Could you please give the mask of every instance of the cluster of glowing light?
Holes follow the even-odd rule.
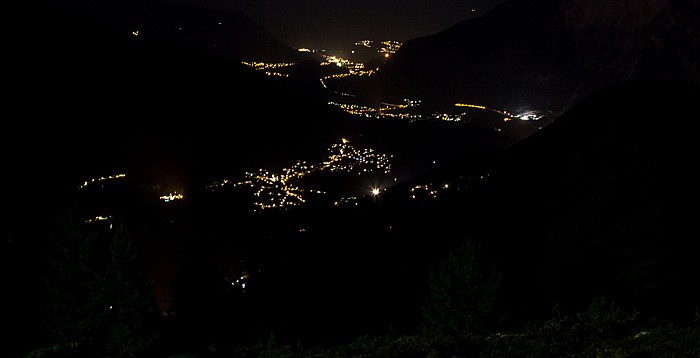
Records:
[[[289,77],[289,75],[275,70],[295,65],[297,63],[288,63],[284,62],[278,63],[254,62],[250,62],[242,61],[241,63],[250,67],[258,71],[263,71],[267,76]]]
[[[458,115],[443,113],[437,113],[433,115],[433,118],[439,120],[444,121],[459,122],[463,120],[464,113],[456,114]]]
[[[101,181],[118,179],[125,178],[127,174],[118,174],[116,175],[111,175],[107,177],[94,178],[88,181],[86,181],[80,186],[80,190],[81,189],[93,183],[99,182]]]
[[[104,216],[99,215],[92,218],[85,220],[86,223],[91,223],[108,220],[112,218],[110,215]]]
[[[446,113],[432,113],[425,117],[417,111],[407,110],[412,108],[416,108],[421,105],[421,101],[405,98],[402,103],[396,104],[380,102],[381,106],[375,107],[329,101],[328,104],[339,108],[350,114],[367,118],[392,118],[405,119],[411,122],[420,121],[426,118],[449,122],[459,122],[465,120],[468,113],[464,112],[456,114]],[[455,103],[455,107],[469,108],[493,112],[503,116],[503,121],[506,122],[516,119],[523,120],[538,120],[545,116],[542,111],[529,111],[523,112],[517,115],[512,114],[507,111],[490,108],[479,104],[459,103]],[[500,127],[495,129],[500,132]]]
[[[411,199],[435,199],[443,192],[465,189],[473,185],[477,185],[484,180],[491,176],[487,173],[486,173],[482,175],[475,175],[464,178],[464,177],[455,178],[456,182],[449,182],[435,183],[431,182],[426,184],[421,184],[413,186],[410,190],[409,197]]]
[[[365,39],[363,40],[357,41],[353,44],[355,44],[355,46],[359,46],[368,48],[372,48],[373,46],[373,40]]]
[[[355,173],[359,174],[371,172],[377,170],[383,170],[385,174],[391,171],[390,157],[385,154],[379,154],[370,148],[358,149],[349,144],[349,142],[334,143],[328,150],[329,154],[328,159],[319,166],[318,170],[328,170],[334,173],[338,171]]]
[[[327,150],[328,154],[326,160],[316,164],[312,164],[305,161],[296,161],[291,167],[282,169],[281,173],[273,173],[263,169],[253,172],[246,172],[243,180],[233,183],[233,187],[247,187],[253,191],[255,211],[276,208],[278,209],[301,205],[306,201],[304,194],[327,194],[323,191],[311,189],[304,190],[297,186],[298,181],[308,174],[319,171],[355,173],[359,175],[379,171],[386,173],[391,172],[390,155],[377,153],[371,148],[358,149],[350,145],[350,141],[345,138],[341,138],[340,142],[332,144]],[[226,185],[230,182],[225,180],[206,187],[213,190]]]
[[[329,65],[333,64],[339,67],[347,68],[349,73],[343,74],[337,74],[324,77],[324,79],[335,78],[342,78],[350,76],[370,76],[374,74],[378,69],[365,70],[365,65],[359,62],[355,62],[335,56],[329,55],[323,55],[324,60],[320,65]]]
[[[368,70],[364,70],[350,69],[348,73],[336,74],[326,76],[321,80],[334,79],[345,78],[353,76],[358,77],[367,76],[371,76],[377,73],[377,69]]]
[[[167,203],[168,202],[174,201],[177,200],[181,200],[184,198],[183,194],[182,194],[175,192],[173,193],[168,193],[170,194],[160,196],[159,199],[160,199]]]
[[[422,197],[435,198],[439,192],[439,188],[434,186],[431,182],[431,184],[417,185],[410,189],[410,199],[417,199],[418,197]],[[449,183],[447,186],[443,185],[442,188],[446,189],[449,187]]]
[[[455,106],[458,107],[467,107],[481,109],[483,110],[488,109],[485,106],[472,104],[458,103],[456,103]]]
[[[336,200],[333,204],[334,206],[349,205],[358,205],[358,198],[354,196],[350,196],[348,197],[341,197],[337,202]]]
[[[377,43],[377,47],[375,47],[375,41],[368,39],[364,39],[359,41],[354,42],[354,45],[358,47],[363,47],[372,49],[375,48],[378,53],[387,54],[392,54],[398,51],[402,44],[401,42],[392,40],[388,40]]]
[[[322,63],[330,64],[334,64],[339,67],[346,67],[353,62],[350,61],[336,56],[328,55],[324,55],[324,62]]]
[[[398,104],[380,103],[383,105],[377,108],[373,107],[354,104],[348,104],[329,101],[328,104],[336,106],[341,109],[350,114],[370,118],[391,118],[406,119],[410,121],[422,120],[422,115],[402,112],[400,110],[419,106],[421,102],[417,100],[404,99],[404,104]]]
[[[398,51],[402,45],[402,43],[398,41],[388,40],[381,43],[385,46],[380,48],[379,47],[378,53],[392,54]]]
[[[350,64],[346,67],[352,72],[360,72],[364,70],[365,66],[363,63],[355,62]]]
[[[341,109],[350,114],[363,116],[368,117],[375,117],[376,109],[372,107],[359,105],[355,104],[348,104],[331,101],[327,104],[335,106]]]
[[[259,169],[258,172],[245,172],[246,180],[233,184],[236,186],[240,186],[244,185],[254,189],[254,194],[255,199],[253,203],[256,207],[262,210],[272,208],[282,208],[299,205],[306,201],[302,196],[302,189],[292,184],[291,179],[285,175],[271,173],[263,169]]]
[[[300,52],[305,52],[309,53],[313,51],[312,50],[307,48],[298,48],[297,51]]]
[[[458,107],[466,107],[484,110],[491,111],[499,114],[505,116],[504,118],[504,122],[506,122],[517,117],[512,114],[504,110],[494,109],[481,105],[472,104],[460,103],[456,103],[455,106]]]
[[[222,187],[228,184],[229,182],[229,180],[228,179],[224,179],[220,182],[215,182],[211,184],[205,186],[206,190],[207,189],[213,190],[218,187]]]
[[[515,115],[515,118],[517,118],[521,120],[530,121],[535,121],[545,117],[545,114],[540,111],[532,110],[528,110]]]
[[[406,108],[417,107],[421,105],[423,101],[419,100],[412,99],[406,98],[403,99]]]
[[[229,275],[225,278],[231,285],[232,286],[239,287],[239,288],[244,290],[246,287],[249,277],[248,271],[244,270],[237,273],[229,272]]]
[[[382,105],[386,106],[384,110],[395,109],[403,109],[408,108],[415,107],[419,106],[421,102],[420,100],[416,100],[404,99],[404,103],[402,104],[394,104],[385,102],[381,102]]]

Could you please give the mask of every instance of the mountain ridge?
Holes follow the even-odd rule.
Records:
[[[508,108],[512,111],[522,107],[550,109],[558,114],[596,89],[613,82],[632,78],[657,78],[680,79],[699,84],[700,39],[700,8],[696,2],[653,0],[633,4],[626,2],[615,5],[567,0],[549,0],[527,1],[513,0],[504,3],[480,17],[464,21],[436,34],[408,41],[381,70],[376,81],[383,94],[421,98],[437,106],[447,106],[459,101],[479,103],[498,108]]]

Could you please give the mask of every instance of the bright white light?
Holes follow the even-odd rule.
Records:
[[[380,191],[380,189],[378,188],[373,188],[372,191],[372,195],[379,195]]]

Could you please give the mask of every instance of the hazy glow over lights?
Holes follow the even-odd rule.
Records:
[[[529,110],[522,112],[515,116],[515,118],[522,120],[528,121],[533,120],[533,121],[538,120],[544,117],[545,115],[535,110]]]

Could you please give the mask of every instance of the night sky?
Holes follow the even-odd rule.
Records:
[[[461,21],[481,15],[504,1],[502,0],[389,0],[375,1],[363,0],[349,1],[315,0],[287,1],[279,0],[172,0],[183,3],[229,10],[240,10],[267,29],[276,37],[290,46],[333,49],[345,47],[357,40],[366,38],[378,41],[390,40],[403,41],[432,34],[443,30]]]

